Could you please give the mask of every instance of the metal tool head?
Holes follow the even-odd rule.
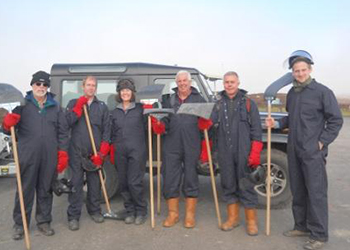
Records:
[[[23,105],[24,103],[24,99],[22,93],[17,89],[11,85],[10,84],[0,83],[0,104],[4,104],[19,103],[19,105]],[[14,108],[13,106],[12,109]]]
[[[271,101],[275,99],[278,91],[284,87],[292,83],[294,79],[291,72],[289,72],[284,75],[269,85],[265,91],[264,96],[265,100]]]
[[[111,211],[104,213],[102,215],[105,219],[118,220],[124,220],[127,216],[126,210],[122,210],[125,211],[125,215],[124,213],[117,212],[117,213],[111,210]]]
[[[192,115],[206,119],[210,119],[212,111],[215,105],[215,103],[182,103],[177,113],[178,114],[185,114]]]
[[[162,97],[163,89],[165,85],[161,84],[153,84],[155,85],[150,85],[142,87],[138,92],[136,96],[137,101],[142,102],[140,103],[152,104],[156,102],[160,102]]]
[[[172,114],[174,114],[174,110],[172,109],[164,109],[158,108],[154,108],[152,109],[145,109],[143,113],[145,115],[150,115],[154,117],[159,120]]]
[[[2,123],[5,116],[7,115],[8,111],[8,110],[4,108],[0,108],[0,127]]]
[[[11,85],[10,84],[0,83],[0,124],[2,124],[3,120],[7,113],[12,111],[12,110],[18,106],[23,105],[24,105],[25,102],[22,93],[17,89]]]

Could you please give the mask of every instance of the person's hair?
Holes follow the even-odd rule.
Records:
[[[91,80],[95,81],[96,85],[97,88],[97,81],[96,77],[92,76],[93,75],[89,75],[87,76],[83,79],[82,85],[84,86],[87,80]]]
[[[307,63],[309,69],[312,69],[312,65],[309,59],[302,57],[296,57],[296,58],[292,60],[291,65],[292,65],[291,67],[293,70],[294,65],[299,62],[303,62]]]
[[[238,74],[234,71],[229,71],[225,73],[223,77],[224,80],[226,76],[234,76],[238,78],[239,80],[239,78]]]
[[[179,76],[183,74],[186,74],[189,81],[191,81],[192,80],[191,75],[188,71],[184,70],[181,70],[177,72],[175,79],[175,81],[177,81]]]
[[[120,90],[115,96],[115,98],[116,102],[121,103],[123,102],[122,97],[121,99]],[[134,102],[136,98],[135,95],[134,91],[132,91],[132,93],[131,97],[130,102]]]

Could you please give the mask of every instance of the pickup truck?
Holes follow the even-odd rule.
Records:
[[[211,88],[219,78],[211,78],[206,76],[196,69],[192,68],[144,63],[112,63],[110,64],[54,64],[51,69],[51,92],[55,93],[57,101],[65,108],[70,100],[78,97],[83,94],[81,86],[84,78],[88,75],[92,75],[96,77],[98,81],[97,97],[106,103],[111,110],[115,108],[115,101],[116,86],[119,79],[125,77],[133,79],[136,85],[137,90],[145,86],[156,84],[161,84],[166,86],[170,92],[173,85],[175,87],[175,75],[180,70],[186,70],[190,72],[192,77],[192,86],[196,88],[203,96],[207,102],[215,102],[216,93]],[[291,200],[291,194],[289,186],[288,168],[286,151],[287,133],[277,127],[272,130],[271,190],[271,208],[281,208],[288,204]],[[118,192],[118,176],[115,168],[107,159],[103,165],[103,170],[108,196],[111,198]],[[266,190],[265,183],[254,187],[258,194],[260,206],[264,206],[266,201]],[[203,164],[198,161],[198,174],[203,175],[209,175],[209,171],[208,164]],[[220,173],[220,168],[216,160],[216,152],[213,148],[213,157],[216,175]],[[277,121],[287,114],[282,113],[273,113],[272,115]],[[266,148],[262,153],[262,163],[266,167]],[[266,113],[261,112],[261,120],[264,127],[264,120]],[[264,133],[263,140],[266,145],[266,129],[264,128]],[[66,175],[69,179],[69,171],[66,171]]]

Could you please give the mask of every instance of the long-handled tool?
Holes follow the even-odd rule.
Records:
[[[267,130],[267,170],[266,189],[266,200],[267,198],[266,205],[266,235],[270,235],[270,216],[271,196],[271,127],[268,127]],[[271,100],[268,100],[268,119],[272,118],[271,117]]]
[[[109,219],[115,219],[115,221],[118,217],[111,209],[108,197],[104,180],[102,173],[102,169],[100,168],[98,171],[102,189],[104,198],[105,200],[107,211],[107,213],[104,213],[103,216],[104,218]],[[94,155],[97,156],[97,152],[95,143],[92,131],[91,124],[88,112],[87,111],[86,105],[83,106],[85,118],[91,142]]]
[[[161,204],[161,135],[159,134],[157,134],[157,212],[158,216],[160,214]]]
[[[271,217],[270,219],[271,201],[271,127],[267,127],[267,168],[266,191],[266,235],[270,235],[270,223]],[[268,119],[272,118],[271,117],[271,103],[276,97],[278,91],[282,88],[292,83],[293,79],[292,73],[289,72],[284,75],[269,85],[269,86],[265,91],[264,95],[266,102],[267,100],[268,112]]]
[[[152,132],[151,117],[149,114],[148,119],[148,129],[149,155],[149,173],[150,179],[149,177],[150,183],[150,196],[151,222],[151,226],[153,230],[155,228],[154,209],[154,199],[153,195],[154,191],[153,184],[153,156],[152,151],[153,147],[152,146]]]
[[[214,199],[217,217],[218,219],[218,225],[220,229],[222,224],[221,220],[221,217],[218,200],[216,187],[215,178],[213,167],[210,145],[209,141],[208,130],[206,129],[205,128],[204,133],[206,144],[208,155],[209,165],[211,180],[212,188]]]
[[[21,213],[23,224],[25,239],[26,249],[31,249],[30,241],[29,237],[27,221],[25,208],[24,203],[23,195],[21,178],[19,161],[18,158],[17,144],[16,139],[14,126],[12,126],[11,129],[11,135],[12,139],[13,151],[15,161],[16,169],[16,176],[17,180],[18,192],[20,204]]]
[[[210,119],[210,116],[215,104],[213,103],[191,103],[187,104],[185,103],[180,106],[180,107],[177,113],[180,114],[187,114],[192,115],[206,119]],[[217,193],[216,185],[215,181],[215,177],[212,160],[210,146],[208,132],[205,128],[204,133],[206,144],[208,155],[211,180],[212,188],[214,199],[218,221],[219,228],[221,228],[221,217],[218,200]]]
[[[17,187],[20,205],[21,214],[22,218],[24,233],[26,248],[31,249],[30,239],[29,237],[28,226],[24,202],[22,186],[21,175],[18,155],[17,144],[15,130],[14,125],[10,129],[12,140],[12,145],[16,171]],[[13,109],[17,106],[24,104],[24,100],[23,96],[21,92],[11,85],[0,83],[0,105],[11,111]],[[2,120],[7,113],[3,108],[0,123],[2,123]]]
[[[152,223],[152,215],[154,219],[154,209],[153,186],[153,165],[152,142],[152,123],[148,124],[148,128],[149,152],[149,156],[150,178],[151,206],[151,217],[152,229],[154,226],[154,220]],[[160,214],[161,202],[161,135],[157,133],[157,214]],[[144,115],[148,115],[148,122],[151,122],[150,117],[153,116],[159,121],[163,118],[169,115],[174,113],[173,109],[151,108],[153,109],[145,109],[144,111]]]

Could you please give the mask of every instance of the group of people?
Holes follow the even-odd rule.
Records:
[[[70,101],[64,111],[54,99],[54,95],[48,91],[50,84],[50,75],[42,71],[34,74],[30,84],[32,89],[25,97],[25,104],[16,108],[4,118],[2,126],[5,133],[14,125],[18,136],[18,150],[27,220],[29,225],[35,194],[36,196],[36,218],[38,229],[46,236],[53,235],[51,210],[53,198],[51,185],[57,173],[61,173],[69,166],[72,174],[71,182],[76,191],[68,195],[69,205],[67,211],[69,229],[73,231],[78,230],[83,202],[84,171],[88,187],[86,203],[87,211],[94,222],[99,223],[104,221],[100,206],[100,191],[101,185],[97,171],[85,171],[86,159],[98,170],[108,154],[118,173],[120,195],[123,197],[125,210],[117,214],[118,219],[124,220],[126,224],[143,224],[147,219],[148,206],[144,196],[143,181],[146,163],[146,121],[143,111],[150,106],[135,102],[136,87],[132,79],[120,79],[117,85],[116,108],[110,112],[105,103],[96,98],[97,80],[94,76],[87,76],[82,83],[83,96]],[[246,231],[249,236],[258,235],[257,207],[258,203],[257,194],[254,190],[254,183],[242,186],[240,180],[246,177],[260,165],[260,154],[263,148],[261,123],[257,104],[247,96],[247,92],[241,88],[238,73],[230,71],[223,76],[224,90],[219,93],[211,118],[207,120],[189,115],[176,113],[183,103],[202,103],[206,102],[197,89],[191,86],[191,76],[189,72],[181,70],[177,74],[175,79],[177,86],[172,94],[162,99],[162,107],[173,109],[175,113],[158,120],[152,116],[152,129],[154,133],[163,135],[162,163],[163,191],[167,206],[167,216],[163,223],[163,227],[172,227],[180,220],[179,210],[180,192],[185,196],[185,207],[184,228],[195,228],[196,205],[199,193],[199,182],[196,168],[199,159],[207,155],[202,133],[206,129],[210,129],[216,134],[223,202],[227,203],[227,219],[222,225],[222,231],[229,231],[240,225],[239,211],[240,206],[244,206]],[[335,96],[331,90],[311,78],[313,59],[306,51],[296,51],[289,57],[289,64],[294,77],[293,86],[287,96],[287,110],[289,115],[282,125],[289,128],[288,157],[290,181],[293,198],[292,208],[295,224],[293,229],[284,233],[287,237],[308,236],[309,240],[304,245],[305,249],[320,249],[328,239],[327,180],[325,165],[328,145],[337,137],[343,121]],[[13,216],[15,223],[13,237],[17,241],[24,236],[22,217],[17,192]],[[89,115],[94,139],[98,152],[94,155],[84,112],[85,107]],[[266,126],[274,127],[274,119],[266,119]]]

